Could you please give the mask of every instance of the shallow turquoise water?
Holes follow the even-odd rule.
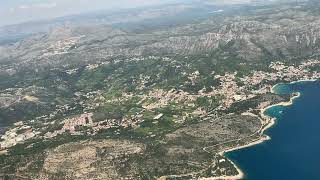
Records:
[[[266,114],[277,118],[276,125],[265,132],[273,139],[262,144],[232,152],[226,154],[226,156],[233,160],[244,172],[247,180],[278,180],[282,179],[289,180],[315,180],[320,179],[319,175],[320,171],[320,86],[320,82],[299,82],[292,84],[280,84],[275,89],[277,93],[285,94],[295,92],[300,92],[301,94],[300,98],[296,99],[293,105],[287,107],[281,106],[277,106],[270,108],[266,111]]]

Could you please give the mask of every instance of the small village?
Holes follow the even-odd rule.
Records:
[[[66,39],[58,41],[52,44],[45,50],[43,50],[41,58],[51,56],[68,53],[68,50],[73,47],[74,48],[76,48],[76,43],[84,36],[79,36],[81,37],[73,37]]]
[[[36,131],[33,130],[31,126],[26,125],[25,126],[23,122],[16,122],[18,123],[14,123],[14,128],[11,129],[5,132],[5,134],[1,136],[0,145],[0,153],[1,151],[5,152],[5,150],[19,143],[23,143],[23,142],[36,136],[40,134],[40,132]]]

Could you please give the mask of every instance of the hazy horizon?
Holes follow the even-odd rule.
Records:
[[[141,7],[145,6],[158,5],[174,2],[177,0],[119,0],[115,1],[105,0],[9,0],[5,0],[2,2],[0,2],[0,26],[10,25],[22,23],[30,21],[37,21],[60,17],[76,14],[78,14],[101,10],[108,10],[112,11],[116,10]]]
[[[219,5],[229,5],[243,3],[250,3],[258,1],[270,2],[271,1],[290,1],[288,0],[119,0],[115,1],[111,0],[4,0],[0,2],[0,27],[8,25],[18,24],[31,21],[38,21],[71,15],[79,14],[102,10],[107,10],[114,11],[116,10],[134,8],[148,6],[166,4],[176,2],[204,2],[208,4]]]

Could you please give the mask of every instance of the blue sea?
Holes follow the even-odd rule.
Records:
[[[287,180],[316,180],[320,179],[320,92],[320,81],[311,82],[307,81],[288,84],[279,84],[274,89],[277,94],[289,94],[295,92],[300,92],[301,96],[295,100],[292,106],[277,106],[269,108],[265,113],[270,116],[277,118],[276,123],[272,128],[268,129],[265,133],[269,135],[272,139],[261,144],[247,148],[227,153],[226,156],[232,160],[242,169],[246,176],[245,180],[278,180],[282,179]]]

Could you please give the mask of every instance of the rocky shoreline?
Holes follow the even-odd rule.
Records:
[[[292,96],[288,102],[282,102],[268,106],[264,108],[260,109],[260,114],[262,118],[263,123],[260,130],[259,129],[259,134],[262,136],[259,139],[244,145],[235,147],[230,149],[226,149],[219,153],[220,155],[224,156],[225,153],[242,149],[257,145],[265,142],[266,141],[272,139],[267,135],[263,133],[270,128],[275,124],[276,118],[271,118],[267,115],[265,115],[265,111],[270,108],[277,106],[289,106],[293,104],[295,99],[299,98],[301,95],[300,91],[296,93],[298,94]],[[233,162],[231,161],[234,167],[238,172],[238,174],[233,176],[223,176],[208,178],[204,178],[207,180],[237,180],[242,179],[245,177],[245,173]],[[317,81],[315,80],[300,80],[296,81],[290,82],[290,84],[307,81]],[[274,88],[279,84],[277,84],[272,87],[271,92],[277,94],[275,93]]]

